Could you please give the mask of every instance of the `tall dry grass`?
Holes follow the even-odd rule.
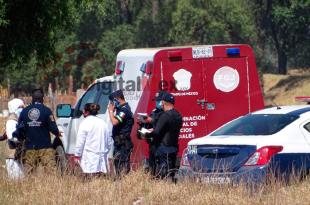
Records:
[[[214,205],[221,204],[251,204],[255,205],[268,204],[310,204],[310,181],[307,180],[301,183],[295,183],[291,185],[282,185],[276,182],[253,191],[244,186],[235,187],[229,186],[214,186],[199,183],[187,182],[174,184],[170,182],[153,180],[147,175],[141,171],[136,171],[131,173],[127,176],[120,180],[115,180],[101,178],[86,182],[75,176],[49,176],[47,175],[33,176],[17,181],[11,181],[6,178],[5,174],[2,169],[0,176],[0,204],[66,204],[166,204],[210,204]]]
[[[5,127],[5,125],[6,119],[1,117],[0,118],[0,132],[2,135]]]

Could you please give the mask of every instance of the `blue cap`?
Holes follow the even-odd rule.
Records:
[[[172,94],[165,92],[167,93],[164,93],[161,100],[165,101],[166,102],[170,102],[168,103],[174,104],[175,102],[174,96]]]
[[[157,101],[161,101],[164,94],[168,93],[166,92],[161,90],[155,94],[155,98],[153,100]]]

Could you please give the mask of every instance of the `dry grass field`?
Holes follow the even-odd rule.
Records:
[[[266,74],[263,75],[265,100],[265,105],[271,105],[273,104],[280,105],[299,104],[295,100],[295,96],[310,96],[310,69],[305,70],[291,70],[288,75],[284,75]]]
[[[0,204],[87,204],[91,205],[96,204],[173,204],[210,204],[214,205],[221,204],[233,204],[246,205],[251,204],[256,205],[267,204],[309,204],[310,200],[310,180],[285,186],[274,182],[270,185],[251,192],[244,186],[237,187],[225,186],[212,186],[204,184],[190,182],[174,184],[164,181],[156,181],[152,180],[140,170],[132,173],[121,180],[117,181],[113,181],[108,179],[99,179],[88,182],[82,182],[79,178],[72,176],[59,177],[53,176],[35,176],[19,181],[11,181],[7,180],[3,173],[0,179]]]
[[[32,176],[21,180],[15,181],[8,180],[3,166],[0,169],[0,204],[8,204],[10,205],[19,204],[120,204],[207,204],[217,205],[218,204],[251,204],[256,205],[265,204],[301,204],[310,205],[310,178],[301,182],[297,181],[289,185],[285,185],[279,182],[274,182],[268,185],[252,190],[245,186],[234,187],[228,186],[213,186],[200,183],[184,182],[175,184],[165,181],[157,181],[152,179],[141,171],[132,172],[121,180],[102,179],[98,179],[88,182],[84,182],[79,178],[75,176],[56,176],[44,175]],[[287,76],[265,75],[264,80],[266,101],[272,101],[278,104],[294,104],[294,95],[310,95],[310,76],[307,74],[293,74]],[[1,165],[3,165],[4,160],[3,153],[3,142],[0,146]],[[2,128],[4,121],[0,119],[0,131],[2,134]]]

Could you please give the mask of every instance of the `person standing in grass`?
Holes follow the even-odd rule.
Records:
[[[130,170],[130,158],[133,148],[133,144],[130,136],[132,129],[134,123],[133,114],[129,105],[126,101],[123,94],[122,90],[117,90],[109,95],[110,104],[109,102],[108,108],[110,120],[113,125],[112,133],[112,137],[114,142],[114,150],[113,154],[114,162],[114,167],[117,178],[124,174],[128,174]]]
[[[32,173],[37,170],[39,166],[43,167],[44,171],[55,174],[56,170],[55,151],[52,146],[50,132],[57,136],[61,136],[56,124],[55,119],[53,115],[51,110],[43,104],[44,93],[42,89],[34,89],[32,92],[32,103],[28,106],[22,111],[18,121],[17,133],[22,133],[17,135],[25,138],[25,153],[22,157],[22,161],[24,166],[25,173],[28,174]]]
[[[96,104],[92,103],[87,103],[84,107],[83,114],[85,118],[80,125],[77,136],[75,155],[75,162],[79,164],[86,178],[93,177],[97,177],[105,174],[109,172],[108,159],[108,153],[110,149],[110,138],[109,133],[108,126],[105,121],[97,116],[100,106]]]
[[[151,116],[146,116],[145,119],[138,118],[138,123],[140,127],[140,130],[139,128],[137,135],[138,133],[141,137],[146,137],[140,135],[143,135],[139,132],[142,127],[143,127],[148,129],[156,127],[158,120],[163,112],[162,103],[162,97],[165,93],[165,91],[160,91],[158,92],[157,92],[154,99],[152,100],[155,100],[156,104],[155,108],[150,115]],[[145,170],[150,172],[152,175],[156,175],[156,158],[155,154],[158,147],[159,146],[158,141],[154,141],[154,139],[152,138],[146,138],[146,140],[149,146],[149,157],[145,166]]]
[[[150,134],[153,139],[155,143],[159,145],[156,150],[155,154],[156,162],[156,176],[160,178],[165,178],[170,177],[174,182],[175,180],[176,164],[176,160],[178,151],[180,130],[182,126],[182,117],[180,113],[174,108],[175,100],[173,95],[169,93],[164,93],[162,97],[161,96],[162,105],[164,112],[161,114],[155,127]]]
[[[24,102],[20,99],[15,98],[8,102],[9,113],[9,117],[6,123],[5,130],[6,130],[4,135],[0,137],[0,140],[7,140],[6,143],[6,160],[5,160],[8,177],[12,179],[15,179],[23,177],[24,175],[20,161],[16,154],[17,141],[16,140],[13,136],[13,134],[16,129],[16,128],[18,121],[18,116],[19,118],[21,112],[24,107]]]

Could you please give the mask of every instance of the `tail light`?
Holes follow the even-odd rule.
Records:
[[[151,61],[147,61],[147,62],[142,64],[140,68],[140,71],[148,75],[151,75],[152,74],[153,66],[153,62]]]
[[[310,104],[310,96],[299,96],[295,97],[295,100],[301,102],[307,102],[305,103]]]
[[[181,61],[182,59],[182,52],[180,51],[170,51],[168,52],[169,60],[172,61]]]
[[[116,63],[115,74],[117,75],[121,75],[123,73],[125,66],[125,62],[121,61],[117,61]]]
[[[188,150],[186,147],[183,151],[182,158],[180,163],[181,164],[179,165],[184,167],[185,166],[189,167],[190,165],[187,157],[188,151]]]
[[[152,74],[153,66],[153,62],[151,61],[147,61],[146,65],[146,69],[145,72],[147,75],[151,75]]]
[[[270,160],[272,156],[273,156],[279,152],[280,152],[284,149],[283,148],[282,146],[264,146],[266,147],[262,147],[259,149],[253,154],[251,156],[244,165],[245,166],[263,165],[267,164]]]

